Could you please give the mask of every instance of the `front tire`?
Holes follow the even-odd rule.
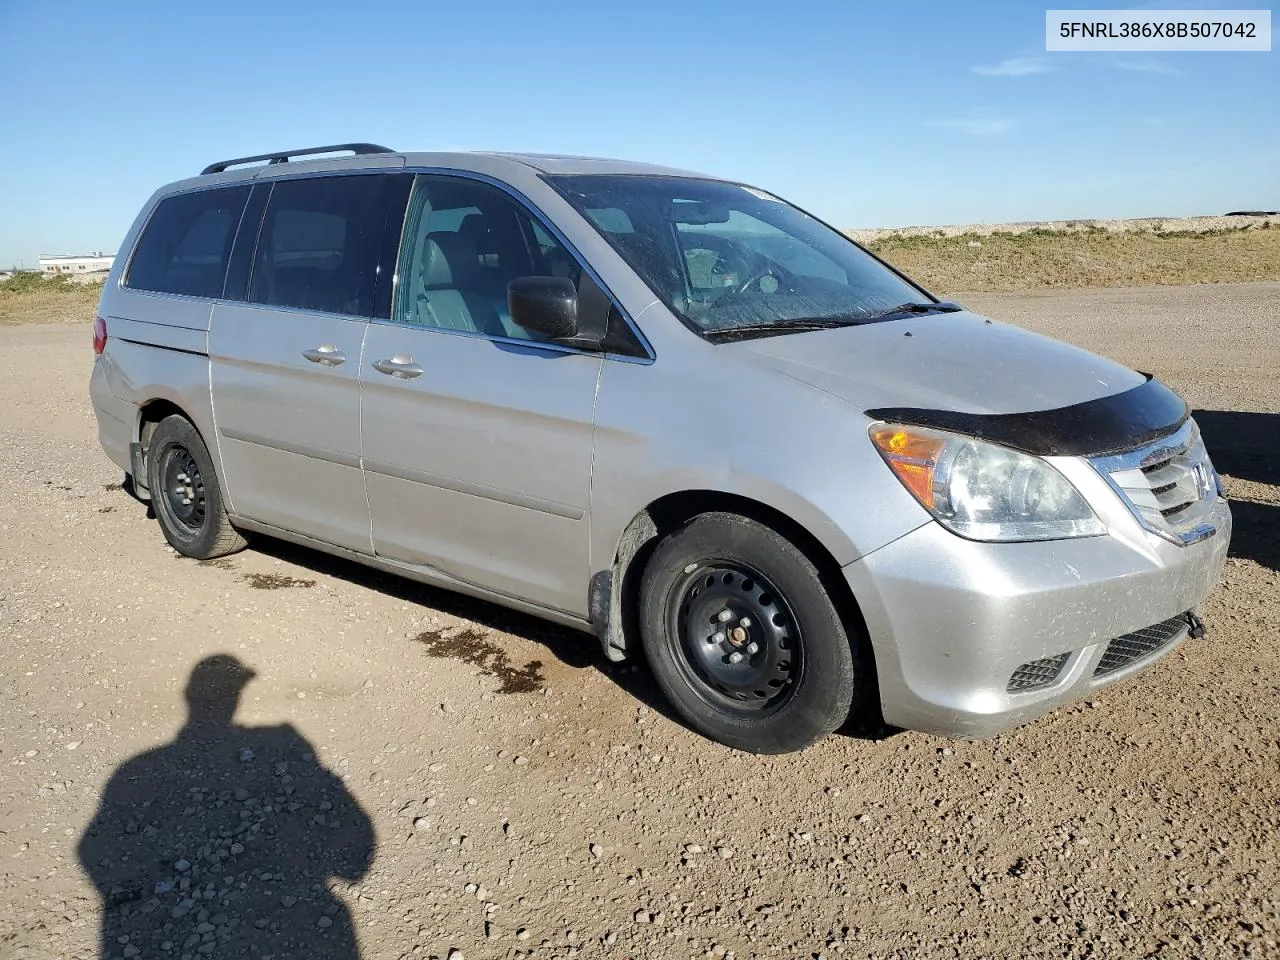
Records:
[[[641,636],[652,671],[671,704],[694,729],[719,742],[754,753],[785,753],[805,748],[838,728],[848,716],[860,673],[855,649],[816,568],[798,548],[770,528],[743,517],[723,512],[699,515],[660,543],[646,566],[641,583]]]
[[[160,422],[150,440],[147,458],[148,483],[155,515],[167,541],[179,554],[196,559],[209,559],[227,555],[243,548],[248,541],[230,524],[222,498],[220,484],[209,453],[194,426],[182,416],[172,415]]]

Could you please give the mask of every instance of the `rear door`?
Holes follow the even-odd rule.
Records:
[[[506,304],[506,283],[520,275],[557,275],[578,279],[581,270],[573,256],[527,208],[499,188],[461,177],[418,176],[408,205],[392,321],[371,323],[361,366],[363,455],[375,550],[382,557],[436,568],[467,582],[579,616],[586,613],[588,570],[588,519],[594,402],[602,356],[544,343],[510,321]]]
[[[384,237],[397,235],[409,178],[385,174],[353,174],[284,180],[256,186],[254,191],[269,191],[251,255],[236,247],[247,269],[238,277],[235,257],[227,285],[243,284],[242,302],[221,302],[214,309],[209,338],[212,393],[225,477],[238,515],[363,552],[371,551],[368,509],[360,463],[359,372],[368,318],[389,315],[391,264],[385,262]]]

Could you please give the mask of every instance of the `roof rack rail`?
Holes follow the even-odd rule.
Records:
[[[346,143],[244,157],[216,162],[204,168],[201,172],[201,176],[225,171],[229,167],[264,161],[272,165],[286,163],[293,158],[346,151],[356,155],[391,153],[395,152],[391,148],[369,143]]]

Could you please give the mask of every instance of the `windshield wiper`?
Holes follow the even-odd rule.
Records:
[[[717,343],[776,334],[820,330],[855,325],[864,321],[860,318],[843,317],[802,318],[732,326],[708,331],[708,338]]]
[[[877,313],[870,315],[864,319],[871,320],[881,320],[900,315],[923,315],[931,313],[944,313],[957,312],[964,309],[960,305],[951,301],[939,301],[937,302],[907,302]]]
[[[707,337],[717,343],[785,333],[820,330],[873,323],[901,316],[957,312],[965,309],[952,301],[928,302],[908,302],[883,311],[865,315],[845,315],[817,318],[801,318],[732,326],[709,331]]]

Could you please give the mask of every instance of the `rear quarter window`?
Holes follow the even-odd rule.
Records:
[[[385,315],[376,299],[380,246],[388,211],[390,177],[378,175],[353,175],[285,180],[274,184],[258,239],[248,298],[253,303],[355,316]]]
[[[221,296],[232,246],[250,189],[248,185],[170,196],[160,201],[144,229],[129,265],[125,286],[133,289],[216,299]]]

